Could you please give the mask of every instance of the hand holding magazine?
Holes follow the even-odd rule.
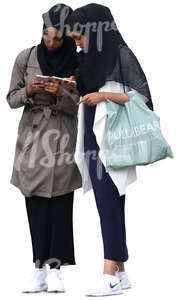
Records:
[[[69,82],[76,83],[76,81],[66,78],[64,78],[53,76],[48,76],[40,75],[36,75],[35,78],[37,78],[39,80],[46,81],[51,79],[49,78],[55,79],[61,82],[64,81],[65,82]]]

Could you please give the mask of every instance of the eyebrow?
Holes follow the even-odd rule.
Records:
[[[61,40],[63,37],[64,36],[59,36],[55,35],[57,36],[52,36],[53,35],[51,33],[45,32],[43,33],[51,36],[53,37],[51,38],[54,38],[52,39],[57,38]]]

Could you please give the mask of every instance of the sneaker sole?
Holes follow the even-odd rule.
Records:
[[[63,291],[57,290],[52,290],[48,291],[47,289],[47,293],[65,293],[64,289]]]
[[[84,295],[87,297],[100,297],[107,296],[105,297],[110,296],[115,296],[123,294],[123,292],[116,292],[118,293],[108,294],[102,294],[92,295],[88,294]]]
[[[39,290],[35,291],[22,291],[22,293],[29,293],[27,294],[32,293],[36,293],[47,292],[47,289],[43,289],[45,290],[41,290],[37,291]]]
[[[133,287],[130,285],[125,286],[127,285],[123,286],[125,287],[122,286],[123,291],[125,289],[131,289]]]
[[[25,290],[21,292],[23,293],[36,293],[47,292],[48,286],[47,285],[43,287],[39,290],[34,290],[30,291],[26,290],[28,291]]]

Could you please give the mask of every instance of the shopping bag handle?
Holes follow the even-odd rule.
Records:
[[[126,93],[125,88],[124,80],[123,75],[122,69],[121,58],[121,54],[118,55],[118,56],[120,67],[120,69],[122,81],[124,93]]]

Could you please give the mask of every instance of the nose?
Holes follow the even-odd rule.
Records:
[[[54,46],[54,40],[52,39],[48,41],[50,42],[48,43],[50,48],[53,48]]]

